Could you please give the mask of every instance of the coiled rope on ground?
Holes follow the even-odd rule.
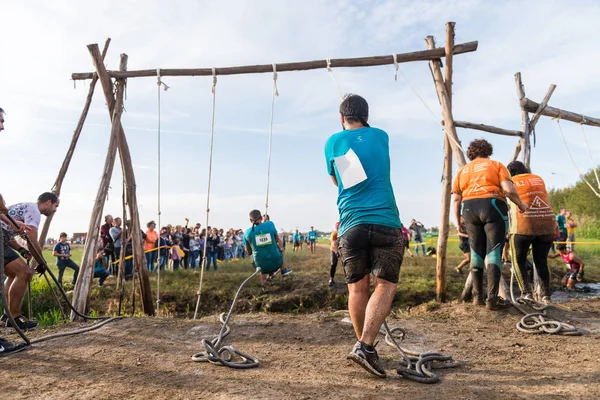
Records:
[[[510,292],[512,303],[518,311],[524,314],[520,321],[516,323],[516,328],[523,333],[532,334],[554,334],[568,336],[581,336],[584,332],[580,329],[572,325],[552,319],[546,313],[547,305],[541,304],[533,300],[522,298],[515,300],[514,289],[513,290],[515,273],[513,264],[511,269]],[[537,312],[531,313],[527,312],[522,306],[524,305],[532,307]]]
[[[206,351],[192,355],[192,361],[199,362],[209,362],[217,365],[221,365],[236,369],[246,369],[258,367],[260,364],[259,360],[252,356],[244,353],[240,351],[232,345],[224,345],[224,339],[230,334],[231,330],[229,323],[231,317],[241,290],[250,279],[262,271],[258,267],[255,272],[243,281],[238,290],[234,298],[231,306],[227,314],[223,313],[220,315],[221,329],[218,335],[208,338],[202,339],[201,343]]]
[[[401,366],[396,369],[397,373],[406,379],[425,384],[432,384],[440,381],[440,376],[432,370],[443,369],[458,367],[462,364],[458,361],[454,361],[451,356],[447,356],[437,352],[430,352],[420,353],[402,348],[398,343],[396,336],[397,332],[401,332],[400,340],[404,339],[406,332],[400,327],[390,328],[386,321],[384,321],[385,338],[385,342],[389,345],[396,348],[402,357]]]

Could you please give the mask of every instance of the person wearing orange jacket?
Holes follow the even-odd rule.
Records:
[[[460,217],[464,219],[466,230],[471,248],[471,273],[473,277],[473,302],[477,305],[484,305],[491,310],[498,310],[511,304],[498,296],[499,287],[502,269],[502,253],[508,229],[508,207],[506,201],[507,196],[524,213],[528,207],[522,202],[506,168],[503,164],[490,158],[494,150],[490,143],[482,139],[478,139],[471,142],[467,151],[467,156],[471,161],[458,172],[452,187],[454,212],[456,223],[460,227]],[[486,257],[487,262],[488,294],[486,302],[483,301],[483,279]]]

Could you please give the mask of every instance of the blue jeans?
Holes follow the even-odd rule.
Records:
[[[223,261],[230,261],[233,257],[232,249],[230,248],[226,248],[224,249],[225,255],[225,260]]]
[[[244,258],[245,254],[244,246],[240,244],[236,247],[234,255],[235,258]]]
[[[125,260],[125,277],[133,276],[133,259],[127,259],[129,260]]]
[[[210,267],[212,261],[214,268],[215,271],[217,271],[217,263],[218,251],[208,251],[207,254],[207,260],[206,269],[207,271],[211,268]]]
[[[196,268],[197,264],[197,262],[196,264],[199,254],[199,250],[194,250],[189,252],[189,268]]]
[[[145,253],[148,270],[150,272],[154,272],[155,268],[155,264],[157,257],[157,252],[155,251],[151,251],[153,252],[149,252]]]
[[[415,238],[414,240],[415,246],[415,250],[418,257],[419,253],[419,244],[421,244],[423,256],[427,255],[426,254],[426,251],[425,246],[423,243],[423,239],[422,237],[420,238]]]
[[[159,261],[159,266],[161,270],[161,271],[165,270],[166,265],[167,261],[167,256],[165,255],[161,255]]]

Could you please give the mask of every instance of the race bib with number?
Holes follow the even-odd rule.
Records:
[[[260,234],[256,235],[255,240],[256,245],[259,246],[266,246],[272,244],[272,240],[271,235],[267,233],[268,234]]]

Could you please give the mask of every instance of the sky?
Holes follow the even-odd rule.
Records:
[[[0,105],[6,112],[5,130],[0,135],[2,153],[0,190],[8,204],[36,200],[38,195],[51,189],[67,150],[89,88],[89,82],[72,82],[70,73],[94,70],[86,45],[112,39],[105,63],[108,69],[118,69],[120,53],[129,54],[129,69],[220,67],[393,54],[425,49],[424,37],[434,34],[438,46],[444,46],[446,21],[456,21],[456,43],[479,40],[478,51],[454,57],[453,118],[520,130],[521,118],[514,81],[515,72],[521,71],[527,97],[539,102],[551,83],[558,86],[549,104],[599,118],[600,54],[594,51],[600,43],[600,3],[593,1],[399,1],[395,0],[215,1],[41,1],[14,2],[0,1],[1,67]],[[340,130],[338,90],[326,69],[278,73],[278,96],[275,100],[269,204],[269,213],[278,228],[307,230],[311,226],[329,232],[337,219],[337,192],[327,173],[322,149],[328,137]],[[443,145],[441,114],[427,62],[401,63],[401,74],[395,82],[393,66],[332,70],[342,92],[360,94],[370,102],[370,124],[389,133],[393,184],[402,222],[415,218],[428,226],[439,226]],[[243,228],[248,225],[248,211],[265,207],[273,74],[219,76],[216,90],[215,129],[209,226]],[[183,224],[186,217],[205,226],[212,103],[211,77],[163,77],[170,90],[161,92],[161,224]],[[110,133],[110,120],[99,84],[61,193],[61,204],[50,228],[50,235],[88,231],[90,214],[101,177]],[[156,77],[129,79],[122,123],[128,139],[136,175],[141,221],[158,220],[158,177],[157,90]],[[556,122],[544,116],[537,126],[537,145],[532,151],[532,170],[544,178],[549,188],[573,185],[579,177],[561,141]],[[471,139],[483,137],[494,143],[494,159],[507,163],[518,139],[459,129],[458,134],[465,147]],[[566,121],[561,124],[577,166],[584,171],[591,167],[580,126]],[[121,214],[122,174],[117,160],[104,213]],[[589,126],[585,130],[595,164],[600,161],[600,130]]]

